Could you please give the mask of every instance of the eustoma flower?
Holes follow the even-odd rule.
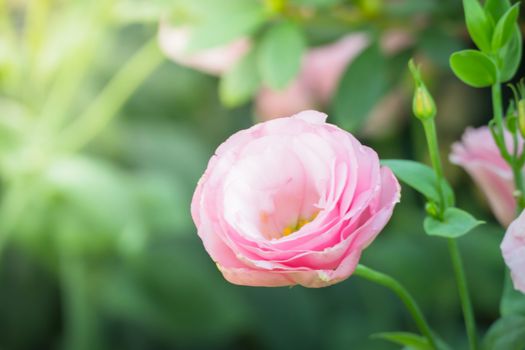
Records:
[[[320,287],[330,285],[345,279],[353,273],[363,251],[386,225],[400,196],[400,188],[397,180],[388,168],[380,166],[376,152],[360,143],[350,134],[333,125],[325,123],[326,115],[315,111],[305,111],[291,117],[271,120],[238,132],[220,145],[199,182],[192,201],[192,215],[205,248],[227,280],[236,284],[254,286],[281,286],[298,284],[308,287]]]
[[[505,227],[509,225],[515,217],[516,205],[516,201],[513,195],[514,190],[513,179],[513,174],[510,167],[502,157],[488,127],[483,127],[476,129],[468,129],[462,137],[462,141],[454,144],[452,153],[450,157],[452,162],[463,167],[487,196],[491,208],[499,222]],[[511,135],[506,132],[507,149],[511,150]]]
[[[519,217],[514,221],[510,225],[508,228],[501,246],[502,253],[505,261],[511,272],[511,276],[514,284],[514,287],[524,293],[525,293],[525,211],[523,211]]]

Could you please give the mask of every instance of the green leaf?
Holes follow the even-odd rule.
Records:
[[[490,14],[495,21],[498,21],[503,15],[511,6],[509,0],[487,0],[484,5],[485,11],[486,13]]]
[[[491,52],[491,40],[494,27],[494,23],[492,17],[487,15],[484,9],[481,5],[478,0],[463,0],[466,22],[468,31],[472,39],[479,49],[485,52]]]
[[[479,225],[483,223],[483,222],[476,219],[468,213],[460,209],[453,207],[446,209],[444,216],[444,220],[440,221],[432,217],[428,216],[424,221],[424,226],[425,232],[429,235],[450,238],[457,238],[466,234]]]
[[[245,56],[230,70],[223,75],[219,85],[219,94],[223,104],[229,107],[236,107],[248,101],[255,93],[259,89],[260,81],[256,65],[256,56],[254,52],[251,52]]]
[[[500,308],[500,312],[503,317],[508,316],[514,315],[518,315],[525,316],[525,295],[514,288],[513,283],[508,269],[505,274],[505,279],[503,289],[503,294],[501,299]]]
[[[498,50],[507,44],[512,38],[515,28],[517,28],[517,19],[519,15],[519,8],[520,4],[518,2],[508,10],[501,18],[498,22],[495,29],[492,39],[492,46],[493,50]]]
[[[264,33],[258,48],[258,63],[261,76],[264,82],[274,89],[279,90],[284,89],[297,74],[300,68],[302,55],[305,49],[305,40],[302,32],[296,25],[290,22],[282,22],[272,27]]]
[[[382,333],[373,334],[370,338],[377,339],[381,339],[389,341],[393,343],[409,347],[409,349],[418,350],[433,350],[426,338],[422,336],[416,334],[405,332],[386,332]]]
[[[388,87],[387,68],[387,61],[380,50],[378,45],[374,44],[365,50],[357,57],[352,62],[347,68],[340,81],[339,86],[332,105],[334,120],[344,129],[352,131],[358,128],[377,103],[381,97],[383,97]]]
[[[522,53],[522,48],[523,44],[521,31],[516,27],[510,41],[499,51],[498,64],[500,68],[500,72],[501,76],[500,79],[502,83],[506,82],[512,79],[516,73],[519,67],[521,61]]]
[[[405,160],[382,160],[381,163],[391,169],[399,180],[400,180],[425,196],[428,199],[436,203],[440,203],[440,197],[436,187],[437,178],[432,168],[424,164],[415,161]],[[451,206],[454,205],[454,192],[446,180],[444,180],[442,184],[447,206]]]
[[[498,81],[497,74],[497,69],[495,64],[490,57],[483,53],[475,50],[464,50],[454,53],[450,58],[450,65],[456,76],[465,83],[474,87],[484,87],[492,85]]]
[[[491,326],[484,339],[483,344],[483,350],[522,350],[525,343],[525,317],[516,315],[504,317],[498,320]]]
[[[234,11],[229,12],[217,11],[214,16],[202,20],[199,24],[192,27],[191,35],[191,39],[186,48],[189,53],[209,48],[216,47],[229,43],[238,38],[249,35],[255,31],[266,19],[266,14],[262,5],[252,2],[247,2],[245,6],[237,6]]]

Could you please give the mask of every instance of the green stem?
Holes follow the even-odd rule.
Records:
[[[474,314],[471,302],[462,261],[458,245],[454,238],[448,238],[449,249],[454,270],[464,317],[465,324],[471,350],[477,349],[477,334]],[[431,160],[437,179],[437,188],[441,201],[440,207],[442,220],[445,210],[447,209],[442,186],[441,186],[444,176],[440,157],[434,118],[422,121],[426,136]]]
[[[437,179],[436,187],[440,198],[440,214],[439,212],[440,219],[443,219],[446,205],[441,185],[444,177],[442,167],[440,156],[436,130],[435,125],[434,118],[429,119],[422,121],[427,141],[429,153],[434,171],[435,171]]]
[[[61,144],[62,148],[68,151],[74,151],[79,149],[92,140],[111,120],[140,85],[163,61],[165,57],[159,52],[156,36],[146,43],[117,73],[96,98],[84,113],[65,130]]]
[[[363,265],[359,264],[353,273],[358,276],[388,288],[394,292],[403,302],[412,316],[420,332],[427,338],[430,345],[435,349],[437,349],[437,341],[422,312],[414,299],[406,289],[395,279],[383,273],[374,270]]]
[[[81,257],[71,255],[66,251],[67,247],[63,244],[60,248],[61,257],[60,266],[60,276],[64,317],[64,328],[63,349],[69,349],[86,350],[93,349],[97,339],[95,315],[89,304],[89,296],[88,294],[89,286],[86,279],[86,267]]]
[[[448,242],[449,250],[451,258],[459,293],[468,337],[471,350],[477,349],[478,346],[476,325],[472,306],[462,260],[459,248],[456,240],[449,237]]]
[[[492,86],[491,92],[492,92],[493,112],[497,130],[496,137],[500,138],[496,142],[503,158],[509,162],[510,162],[511,158],[506,145],[504,130],[503,113],[502,104],[501,87],[499,83],[497,83]]]

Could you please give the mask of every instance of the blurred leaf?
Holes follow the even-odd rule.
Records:
[[[191,244],[186,240],[176,240],[153,247],[131,266],[121,266],[115,269],[108,270],[101,276],[100,285],[99,301],[105,313],[123,322],[130,322],[146,329],[155,335],[174,340],[178,343],[193,344],[197,341],[215,343],[223,342],[247,326],[249,313],[245,302],[239,294],[239,289],[225,282],[219,272],[205,254],[201,244],[195,240]]]
[[[99,252],[114,248],[114,244],[118,242],[121,234],[134,225],[140,224],[136,204],[126,178],[112,167],[102,161],[83,157],[75,157],[55,160],[39,179],[35,179],[36,184],[31,186],[32,201],[26,210],[31,213],[30,219],[23,220],[20,225],[20,232],[16,237],[32,247],[44,246],[41,241],[67,240],[62,243],[68,245],[72,253]]]
[[[264,82],[271,88],[277,90],[284,89],[294,78],[300,70],[302,56],[306,45],[303,34],[298,26],[290,22],[283,22],[273,26],[265,32],[259,44],[258,51],[258,63],[261,76]]]
[[[499,51],[498,63],[499,69],[500,67],[501,83],[506,82],[513,78],[517,71],[519,67],[521,61],[522,55],[522,48],[523,44],[521,31],[517,28],[515,28],[511,39],[504,48]]]
[[[493,50],[498,50],[509,43],[515,30],[517,27],[517,19],[519,15],[519,8],[520,4],[518,2],[508,10],[501,18],[498,22],[495,29],[492,39],[492,46]]]
[[[465,83],[471,86],[480,88],[490,86],[498,81],[498,75],[496,66],[490,57],[483,53],[475,50],[462,50],[464,51],[455,52],[450,58],[450,65],[456,76]]]
[[[318,7],[324,7],[333,6],[343,2],[345,0],[291,0],[291,2],[297,5],[311,6]]]
[[[389,341],[396,344],[402,345],[414,350],[432,350],[432,348],[425,337],[416,334],[404,332],[387,332],[374,334],[371,337],[375,339],[381,339]]]
[[[181,178],[171,176],[167,174],[150,170],[137,173],[133,180],[134,186],[137,193],[142,213],[146,221],[146,225],[154,232],[163,233],[171,235],[177,234],[188,233],[191,229],[193,225],[192,221],[188,214],[188,210],[187,185]]]
[[[249,35],[255,31],[266,19],[266,14],[261,3],[251,1],[247,1],[238,6],[234,6],[231,12],[219,11],[210,11],[208,12],[211,17],[197,24],[192,26],[191,39],[188,44],[187,49],[188,52],[195,52],[200,50],[219,46],[230,43],[236,39]]]
[[[449,67],[449,57],[455,52],[463,49],[463,43],[456,37],[439,28],[432,27],[423,32],[419,40],[419,47],[432,61],[441,66],[447,68]]]
[[[500,312],[503,317],[514,315],[518,315],[525,316],[525,295],[519,291],[517,291],[514,287],[510,274],[508,270],[506,270],[505,275],[505,279],[503,289],[503,293],[500,304]]]
[[[406,17],[416,15],[414,14],[429,13],[436,11],[442,5],[442,1],[438,2],[433,0],[406,0],[402,1],[388,1],[384,3],[385,11],[388,16],[395,16]]]
[[[241,59],[236,65],[222,76],[219,87],[219,92],[222,103],[229,107],[236,107],[248,101],[257,91],[260,85],[260,78],[258,74],[256,60],[255,52],[252,51]]]
[[[498,21],[501,17],[511,6],[509,0],[486,0],[485,3],[484,7],[486,11],[487,12],[493,16],[491,17],[495,20],[493,21]]]
[[[441,201],[440,196],[436,188],[437,180],[435,173],[432,168],[424,164],[415,161],[405,160],[382,160],[381,164],[390,168],[399,179],[422,194],[427,198],[436,203]],[[454,205],[454,192],[446,180],[444,180],[442,185],[447,206]]]
[[[523,350],[525,343],[525,317],[515,315],[504,317],[496,321],[490,328],[483,341],[483,350]]]
[[[484,9],[481,5],[478,0],[463,0],[464,9],[467,28],[472,39],[479,49],[485,52],[491,52],[491,40],[494,27],[494,23],[492,18],[488,16]]]
[[[377,44],[373,44],[357,56],[347,68],[340,81],[339,86],[332,105],[334,121],[343,128],[349,131],[353,131],[357,129],[380,99],[385,93],[388,87],[387,70],[387,61]]]
[[[450,238],[457,238],[466,234],[479,225],[483,223],[483,222],[476,219],[468,213],[458,208],[451,207],[446,209],[444,215],[444,220],[441,221],[429,216],[424,221],[424,226],[425,232],[429,235]]]

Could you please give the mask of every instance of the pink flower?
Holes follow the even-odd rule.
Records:
[[[519,217],[510,224],[501,245],[502,254],[505,261],[511,272],[511,275],[515,289],[519,290],[525,294],[525,211],[523,211]]]
[[[490,130],[486,127],[482,127],[477,129],[467,129],[460,142],[455,143],[452,147],[452,153],[450,157],[451,162],[461,166],[467,171],[488,198],[489,204],[496,217],[502,225],[506,227],[511,223],[515,216],[516,204],[513,194],[514,188],[512,170],[501,156],[499,150],[492,137]],[[511,151],[511,137],[509,133],[506,133],[507,148]]]
[[[161,22],[158,35],[159,44],[162,51],[171,59],[177,63],[189,67],[214,75],[220,75],[228,70],[241,58],[249,51],[251,44],[247,38],[240,38],[227,45],[208,49],[193,53],[187,53],[187,46],[191,39],[191,32],[190,28],[184,27],[171,27],[165,23]]]
[[[238,132],[220,145],[199,182],[192,201],[192,216],[207,251],[227,280],[236,284],[254,286],[282,286],[299,284],[308,287],[322,287],[342,281],[352,274],[364,249],[368,246],[387,223],[400,196],[400,187],[390,169],[380,166],[376,152],[360,143],[350,134],[333,125],[325,123],[326,115],[315,111],[305,111],[291,117],[272,120]]]

